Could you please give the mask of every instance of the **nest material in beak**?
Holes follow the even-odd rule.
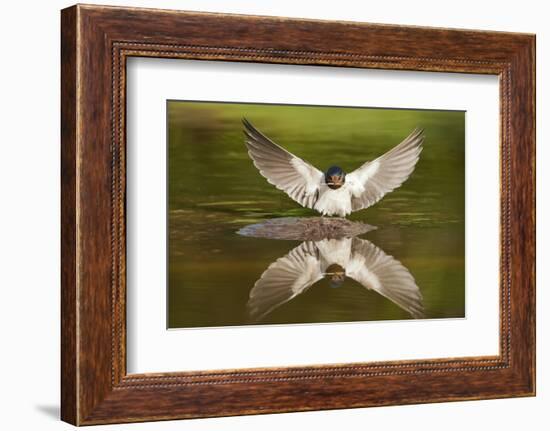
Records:
[[[337,175],[333,175],[327,183],[327,185],[331,188],[336,189],[342,186],[344,182],[344,180],[343,176]]]

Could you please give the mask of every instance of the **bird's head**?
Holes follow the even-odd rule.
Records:
[[[325,182],[329,188],[333,189],[337,189],[341,187],[345,182],[345,178],[346,174],[340,167],[336,166],[331,166],[325,174]]]
[[[336,288],[340,287],[344,283],[345,279],[345,270],[339,264],[333,264],[329,266],[324,274],[327,278],[331,287]]]

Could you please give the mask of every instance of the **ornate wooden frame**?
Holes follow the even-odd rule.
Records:
[[[276,412],[299,411],[535,395],[535,35],[246,16],[79,5],[62,10],[61,44],[62,50],[62,305],[62,342],[61,419],[76,425]],[[500,352],[499,356],[279,368],[127,375],[125,356],[125,136],[126,58],[136,56],[410,70],[492,74],[500,76],[501,136],[501,185]]]

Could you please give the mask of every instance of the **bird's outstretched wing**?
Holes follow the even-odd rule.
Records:
[[[246,146],[255,166],[268,182],[287,193],[291,198],[303,206],[309,208],[313,208],[317,197],[323,173],[307,162],[295,156],[275,143],[260,132],[247,120],[243,119]]]
[[[360,167],[346,176],[346,182],[352,193],[352,211],[360,210],[368,207],[376,203],[385,195],[401,185],[412,173],[419,157],[424,139],[424,134],[422,129],[415,129],[406,139],[383,155],[372,161],[365,163]]]
[[[302,243],[287,254],[271,264],[257,281],[250,293],[247,308],[249,316],[253,321],[258,321],[275,309],[303,292],[323,277],[320,267],[316,246],[313,242],[306,241]]]
[[[366,287],[385,297],[407,312],[414,318],[423,318],[423,299],[420,290],[411,274],[399,261],[385,253],[373,244],[366,240],[354,238],[352,248],[352,258],[346,268],[346,275]]]

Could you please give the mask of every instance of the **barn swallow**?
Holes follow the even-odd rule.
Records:
[[[259,172],[270,183],[287,194],[291,198],[304,207],[316,210],[323,215],[345,217],[353,212],[367,208],[378,202],[388,193],[401,186],[411,175],[419,158],[424,140],[424,133],[422,129],[416,129],[400,143],[378,158],[364,163],[354,171],[346,174],[339,166],[333,165],[324,173],[306,161],[294,155],[274,142],[258,130],[248,120],[243,119],[245,138],[248,153]]]

